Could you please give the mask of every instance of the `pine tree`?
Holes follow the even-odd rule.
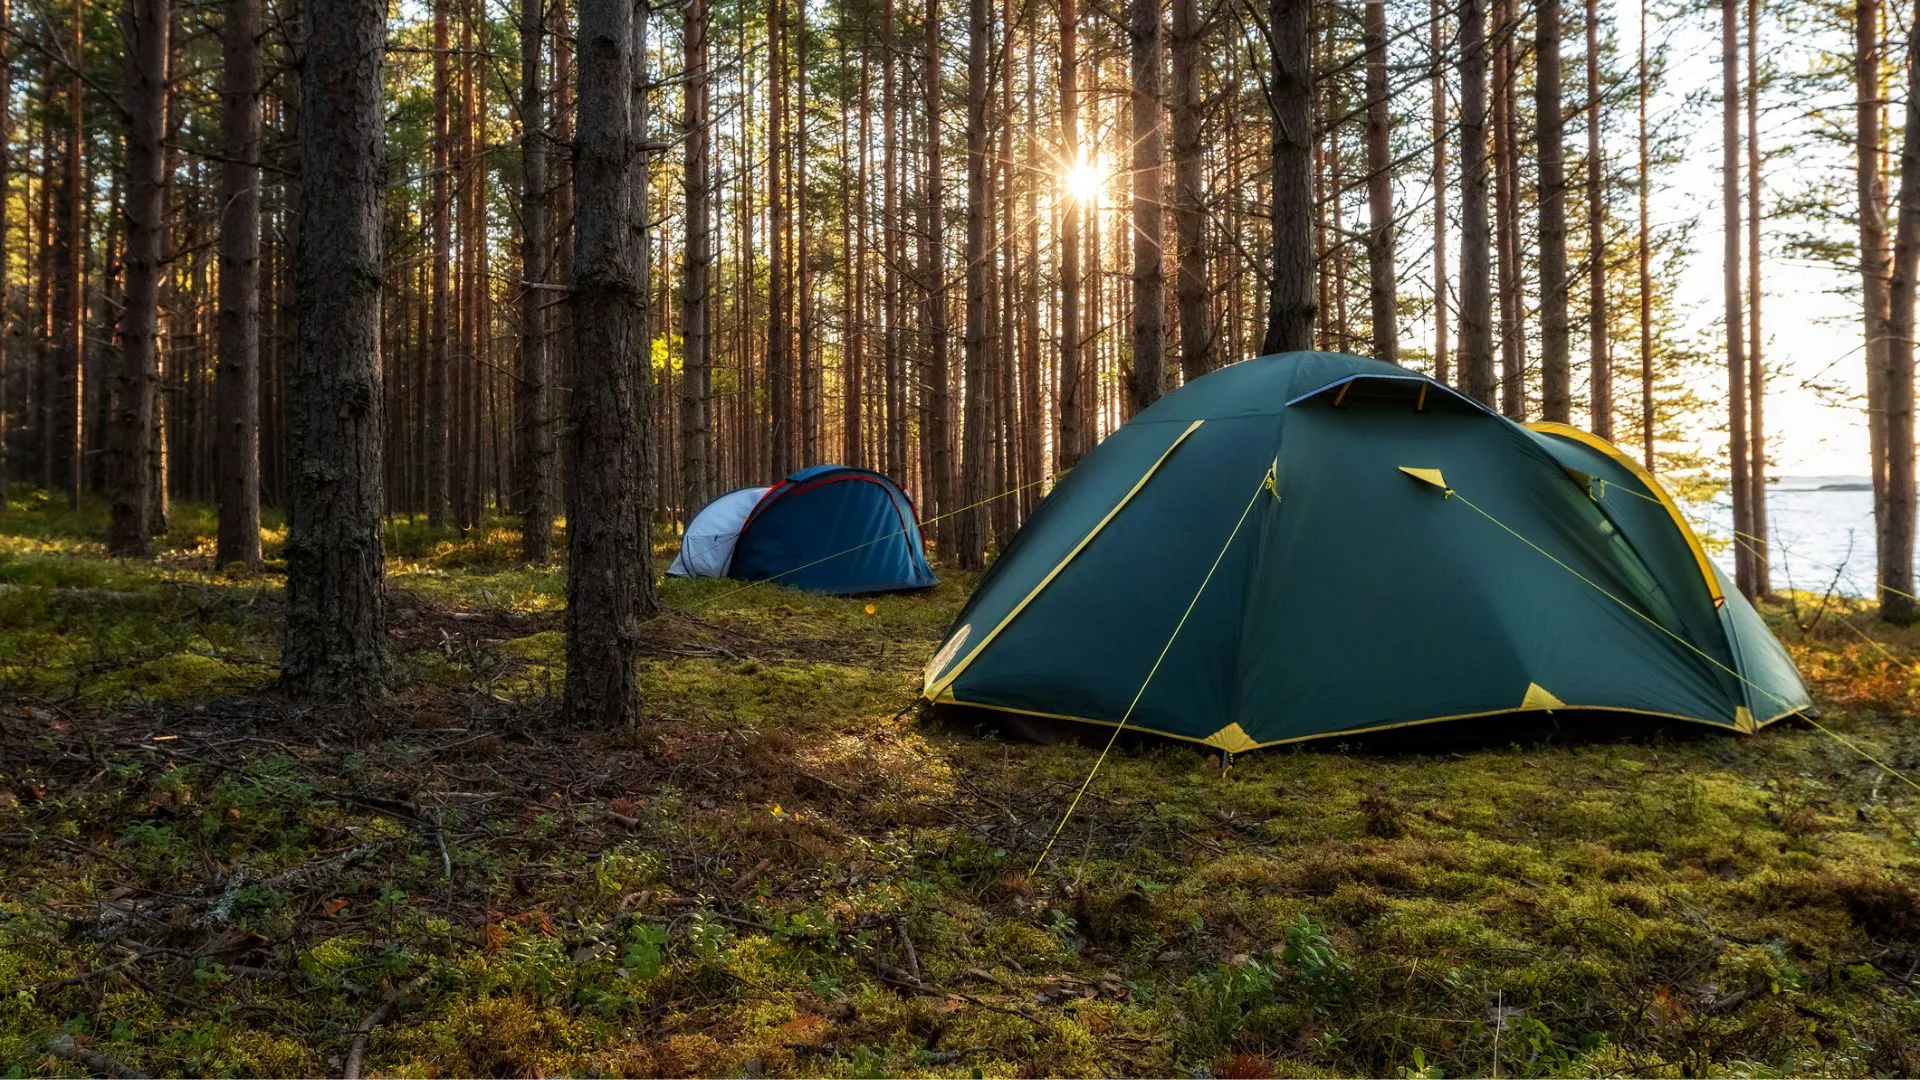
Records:
[[[636,151],[632,114],[634,5],[626,0],[580,0],[577,6],[578,74],[574,183],[575,235],[572,295],[575,368],[570,430],[574,482],[569,486],[565,712],[574,722],[603,728],[631,724],[638,719],[636,672],[641,591],[635,572],[640,560],[637,426],[647,421],[635,403],[633,354],[641,282],[632,219]]]
[[[120,321],[118,369],[114,378],[114,416],[108,434],[112,457],[113,490],[108,550],[119,555],[150,555],[152,530],[155,387],[158,377],[158,310],[165,189],[164,146],[167,110],[170,13],[169,0],[128,0],[122,15],[124,114],[127,122],[125,200],[127,251],[123,304]]]
[[[260,388],[260,353],[261,171],[259,167],[262,126],[261,6],[259,0],[228,0],[222,27],[222,160],[220,189],[219,338],[217,459],[219,506],[216,564],[256,567],[261,563]]]
[[[301,207],[296,286],[298,331],[292,399],[292,455],[287,542],[286,634],[282,654],[282,686],[297,696],[330,699],[376,692],[386,670],[380,402],[381,229],[385,138],[382,92],[386,12],[383,0],[309,0],[306,9],[308,31],[301,71]]]
[[[1270,11],[1273,74],[1272,213],[1273,259],[1268,325],[1262,352],[1275,353],[1313,348],[1313,322],[1319,306],[1315,296],[1314,193],[1312,98],[1312,9],[1307,0],[1272,0]]]

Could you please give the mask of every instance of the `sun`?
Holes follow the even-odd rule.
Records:
[[[1107,179],[1097,160],[1092,157],[1074,163],[1067,168],[1061,178],[1063,188],[1068,196],[1079,202],[1096,202],[1104,190]]]

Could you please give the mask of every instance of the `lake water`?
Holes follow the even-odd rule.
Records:
[[[1868,477],[1840,476],[1782,477],[1768,488],[1768,516],[1773,586],[1825,593],[1830,587],[1839,594],[1855,596],[1870,596],[1877,571],[1871,494]],[[1716,561],[1732,575],[1731,504],[1723,497],[1708,504],[1682,504],[1690,521],[1708,544]]]

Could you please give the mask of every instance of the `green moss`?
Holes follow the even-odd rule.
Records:
[[[1024,876],[1098,751],[978,738],[912,720],[918,670],[972,584],[963,574],[927,593],[852,601],[722,581],[666,581],[638,674],[647,721],[629,732],[585,732],[558,727],[550,709],[565,668],[560,570],[521,567],[511,522],[493,518],[466,536],[398,520],[388,528],[397,686],[387,703],[300,713],[264,694],[278,646],[279,578],[226,574],[211,565],[210,510],[183,504],[154,561],[106,559],[99,507],[72,514],[18,489],[0,515],[0,694],[32,695],[26,710],[0,705],[0,1062],[77,1076],[80,1063],[46,1056],[47,1038],[66,1032],[127,1066],[156,1073],[274,1074],[336,1071],[356,1028],[392,990],[396,1001],[368,1043],[369,1071],[404,1076],[495,1073],[781,1075],[1398,1074],[1416,1059],[1453,1075],[1509,1075],[1912,1073],[1919,1012],[1893,962],[1920,932],[1920,854],[1911,793],[1817,730],[1779,724],[1756,737],[1547,744],[1403,755],[1323,747],[1241,757],[1225,775],[1188,747],[1120,748],[1107,758],[1037,878]],[[1856,606],[1809,635],[1779,623],[1835,728],[1881,759],[1912,767],[1915,631],[1873,625]],[[167,950],[47,993],[17,992],[117,962],[116,940]],[[1863,645],[1854,628],[1885,642],[1898,664]],[[1303,933],[1330,953],[1304,961]]]

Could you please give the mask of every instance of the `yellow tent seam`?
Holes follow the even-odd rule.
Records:
[[[1607,441],[1570,425],[1543,421],[1526,425],[1530,431],[1566,438],[1598,451],[1626,469],[1648,489],[1669,514],[1690,549],[1716,607],[1723,605],[1726,599],[1717,582],[1710,560],[1697,536],[1671,496],[1651,472]]]
[[[1322,739],[1361,735],[1439,723],[1505,716],[1538,711],[1524,707],[1511,707],[1320,732],[1255,743],[1247,749],[1264,749]],[[1114,721],[960,699],[949,690],[941,693],[935,703],[1045,719],[1074,722],[1110,728],[1123,726]],[[1728,721],[1612,705],[1565,706],[1568,711],[1594,711],[1636,716],[1708,726],[1724,731],[1733,726]],[[1215,747],[1208,739],[1179,734],[1130,722],[1124,725],[1129,730],[1202,746]],[[1799,709],[1789,709],[1763,722],[1762,727],[1798,713]]]
[[[1052,583],[1055,579],[1104,529],[1138,493],[1191,434],[1205,423],[1205,419],[1195,419],[1176,437],[1127,492],[1025,597],[955,665],[936,681],[925,686],[921,695],[931,701],[957,679],[993,640]]]

